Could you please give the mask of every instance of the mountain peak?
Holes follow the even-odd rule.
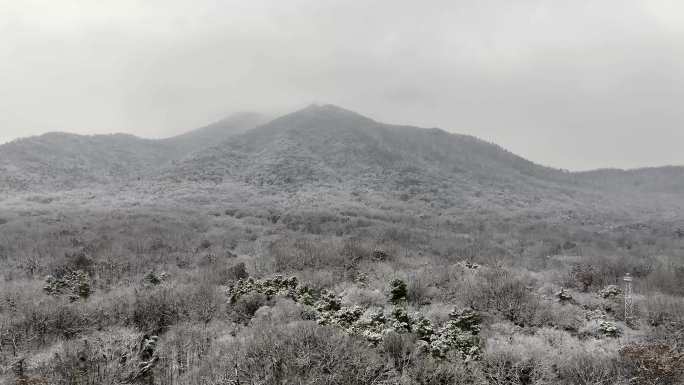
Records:
[[[331,112],[345,112],[349,113],[350,112],[354,113],[353,112],[349,110],[333,104],[323,104],[313,103],[302,109],[303,110],[315,111],[324,112],[326,111]]]
[[[311,119],[309,118],[341,119],[363,120],[369,122],[373,122],[373,120],[358,113],[332,104],[312,104],[304,108],[284,116],[283,118],[290,117]]]
[[[375,125],[378,124],[374,120],[352,111],[330,104],[311,104],[311,105],[276,119],[270,122],[264,126],[264,131],[276,130],[276,131],[293,129],[297,130],[324,129],[345,129],[351,127],[359,127]]]

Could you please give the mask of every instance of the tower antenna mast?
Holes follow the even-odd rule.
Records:
[[[624,302],[625,300],[625,323],[631,326],[633,315],[633,308],[632,287],[632,283],[633,279],[630,273],[626,273],[623,279],[625,283]]]

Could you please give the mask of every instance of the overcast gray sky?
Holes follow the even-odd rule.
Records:
[[[641,1],[619,0],[500,1],[304,0],[0,0],[0,141],[52,131],[83,133],[126,132],[149,138],[174,135],[239,110],[285,112],[315,102],[336,104],[385,122],[444,128],[448,131],[471,134],[499,144],[538,163],[569,169],[648,166],[684,163],[684,2],[677,0]]]

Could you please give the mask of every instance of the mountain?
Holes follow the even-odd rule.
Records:
[[[456,204],[466,207],[560,207],[569,208],[610,206],[620,209],[648,207],[653,200],[634,193],[658,193],[677,194],[684,183],[683,168],[662,168],[628,171],[598,171],[586,173],[574,173],[542,166],[518,156],[498,146],[470,136],[449,133],[440,129],[384,124],[334,105],[312,105],[233,137],[229,140],[191,155],[164,171],[162,178],[166,180],[191,182],[206,181],[237,181],[276,191],[296,191],[320,188],[351,192],[375,191],[393,194],[400,199],[417,199],[444,207],[450,207]],[[647,189],[634,189],[635,185],[649,185]]]
[[[522,182],[542,185],[567,178],[564,172],[535,164],[494,145],[470,136],[451,134],[438,128],[429,129],[383,124],[350,111],[332,105],[312,106],[284,116],[237,136],[224,143],[188,157],[167,173],[178,178],[198,180],[219,180],[231,178],[259,185],[300,186],[308,184],[342,184],[380,188],[423,189],[463,183],[485,185],[488,181],[518,185]]]
[[[160,142],[173,148],[180,154],[187,154],[198,151],[224,141],[235,135],[239,134],[265,123],[269,120],[265,115],[252,112],[241,112],[229,116],[219,121],[174,137],[163,139]]]
[[[617,169],[604,169],[575,173],[574,175],[578,183],[592,186],[599,189],[617,191],[633,191],[648,192],[675,193],[684,194],[684,167],[678,166],[666,166],[664,167],[656,167],[627,170]]]
[[[156,141],[143,139],[130,135],[121,134],[88,136],[62,133],[49,133],[39,136],[16,140],[0,146],[0,190],[31,190],[41,186],[56,190],[73,188],[81,185],[123,180],[142,174],[170,160],[173,154],[170,147],[160,145]]]
[[[670,167],[633,170],[603,170],[575,173],[545,167],[522,158],[498,146],[467,135],[452,134],[437,128],[426,129],[408,126],[384,124],[345,109],[331,105],[312,105],[303,109],[270,121],[258,114],[242,113],[176,137],[158,140],[144,139],[124,134],[85,136],[55,133],[19,140],[0,146],[0,191],[32,190],[38,188],[54,190],[69,189],[92,184],[131,182],[141,178],[155,183],[235,181],[280,191],[292,191],[320,187],[342,191],[380,191],[394,193],[406,200],[414,197],[428,201],[443,201],[450,204],[465,199],[474,199],[480,202],[499,202],[528,205],[543,201],[595,202],[612,200],[619,195],[649,193],[681,194],[684,190],[684,167]]]
[[[261,115],[250,113],[240,113],[229,117],[213,124],[167,139],[145,139],[125,134],[99,135],[81,135],[62,133],[48,133],[43,135],[16,140],[0,146],[0,191],[28,191],[38,189],[61,190],[70,189],[87,185],[127,181],[153,174],[173,161],[179,160],[193,151],[198,151],[214,143],[225,141],[231,136],[252,128],[264,120]]]

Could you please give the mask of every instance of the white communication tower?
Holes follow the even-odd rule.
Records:
[[[625,303],[625,323],[630,324],[632,320],[633,314],[633,309],[632,286],[632,281],[633,279],[630,273],[626,273],[625,277],[622,279],[625,283],[624,299]]]

